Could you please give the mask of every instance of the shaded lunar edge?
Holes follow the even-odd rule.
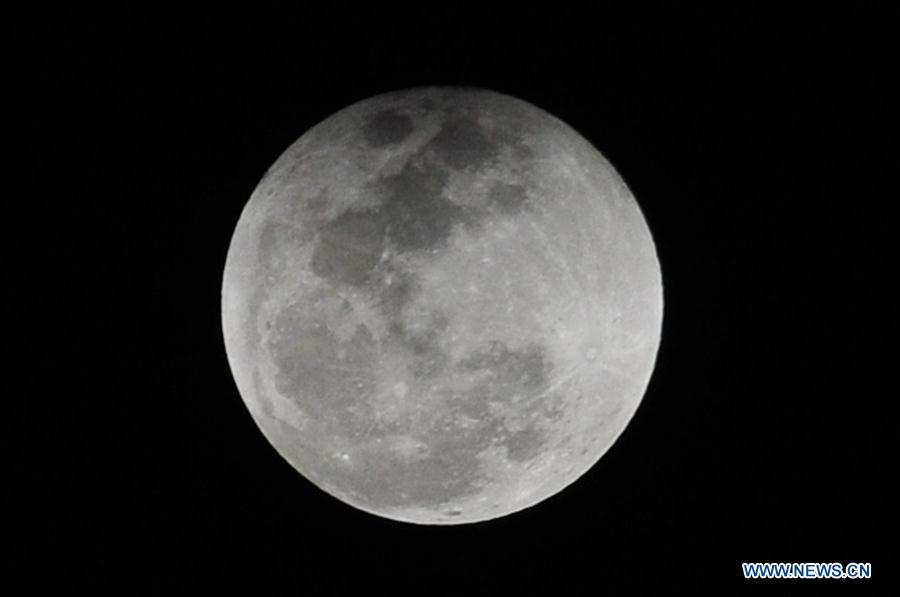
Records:
[[[567,364],[551,362],[544,339],[538,336],[514,346],[497,337],[472,347],[460,358],[451,358],[444,341],[451,318],[439,309],[410,309],[420,297],[419,269],[408,267],[410,254],[419,256],[416,268],[430,268],[428,254],[446,250],[449,237],[460,227],[475,231],[494,218],[516,218],[531,208],[525,186],[503,181],[491,185],[480,205],[463,207],[443,196],[451,172],[483,166],[499,159],[505,147],[516,146],[515,159],[527,162],[530,149],[521,137],[511,133],[489,135],[475,120],[456,115],[444,119],[438,132],[396,173],[376,176],[367,192],[381,198],[375,205],[324,216],[312,199],[299,225],[316,231],[291,247],[290,229],[266,227],[257,242],[258,269],[267,270],[289,248],[308,247],[307,269],[315,281],[295,303],[281,305],[265,321],[261,335],[250,330],[254,394],[263,411],[257,421],[277,450],[316,485],[363,510],[402,519],[401,511],[416,511],[407,521],[450,524],[502,515],[530,504],[514,504],[509,493],[497,492],[493,502],[474,507],[471,501],[489,493],[497,481],[509,483],[498,468],[517,464],[518,475],[550,449],[560,451],[571,440],[560,423],[573,407],[572,388],[556,383]],[[377,111],[362,129],[364,142],[374,149],[400,144],[416,131],[412,119],[392,109]],[[265,291],[247,301],[246,329],[254,328]],[[296,411],[286,417],[266,396],[274,392],[291,402]],[[642,395],[653,359],[643,379],[630,386],[631,413]],[[358,303],[374,306],[378,332],[356,312]],[[564,485],[542,490],[534,502],[561,489]],[[253,360],[270,359],[270,367],[254,365]],[[261,378],[264,372],[274,383],[267,386]],[[559,483],[558,475],[547,473],[545,477]]]

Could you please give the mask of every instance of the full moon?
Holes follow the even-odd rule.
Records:
[[[572,127],[530,103],[491,91],[473,88],[420,87],[381,94],[338,111],[302,135],[267,170],[240,215],[226,256],[220,304],[226,353],[239,392],[261,432],[282,457],[314,485],[347,504],[381,517],[418,524],[457,524],[484,521],[531,507],[566,488],[594,465],[624,430],[647,389],[660,343],[663,303],[661,273],[652,237],[635,198],[610,163]]]

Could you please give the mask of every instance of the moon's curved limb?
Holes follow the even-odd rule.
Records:
[[[229,248],[222,288],[222,315],[227,354],[239,390],[260,428],[279,453],[316,485],[349,504],[381,516],[417,523],[456,524],[493,518],[528,507],[557,492],[588,470],[619,436],[636,409],[649,381],[659,343],[662,313],[661,277],[652,239],[635,200],[617,173],[592,146],[564,123],[525,102],[489,91],[463,88],[416,88],[375,97],[341,110],[306,133],[281,156],[264,176],[241,215]]]

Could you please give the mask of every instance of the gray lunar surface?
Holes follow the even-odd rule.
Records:
[[[642,399],[653,370],[660,339],[663,306],[661,273],[652,238],[638,205],[619,175],[595,148],[565,123],[529,103],[490,91],[471,88],[414,88],[380,95],[346,107],[307,131],[276,160],[257,186],[240,216],[227,254],[222,287],[222,322],[227,355],[239,392],[263,434],[282,457],[313,484],[349,505],[386,518],[422,524],[460,524],[495,518],[529,507],[564,489],[595,464],[621,434]]]

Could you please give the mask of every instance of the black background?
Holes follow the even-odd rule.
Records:
[[[627,12],[600,5],[591,14],[561,7],[343,6],[297,2],[236,10],[218,6],[167,10],[135,5],[98,9],[48,4],[9,14],[7,37],[14,47],[7,69],[12,182],[24,184],[7,202],[13,272],[9,294],[25,303],[9,317],[11,342],[24,359],[11,376],[23,385],[10,393],[15,441],[12,520],[14,555],[4,566],[54,590],[102,586],[123,594],[238,591],[247,594],[600,594],[691,589],[722,595],[745,589],[875,589],[896,574],[890,481],[897,469],[888,454],[896,345],[888,341],[896,310],[887,288],[897,272],[887,236],[897,228],[887,212],[896,200],[896,167],[882,166],[896,123],[887,85],[896,78],[894,14],[851,9],[789,13],[769,8]],[[665,295],[664,329],[657,367],[640,409],[614,447],[580,481],[535,507],[494,521],[454,527],[410,526],[359,512],[316,489],[281,459],[260,434],[237,393],[226,361],[220,326],[220,283],[228,242],[243,205],[270,163],[307,128],[355,101],[386,91],[424,84],[481,86],[519,97],[556,115],[587,137],[618,169],[639,201],[660,253]],[[745,581],[741,561],[873,562],[873,581]]]

